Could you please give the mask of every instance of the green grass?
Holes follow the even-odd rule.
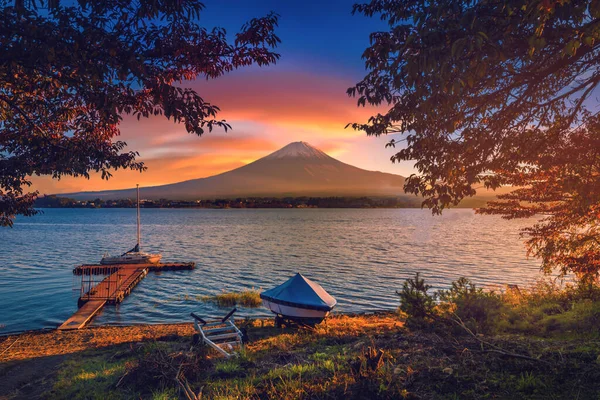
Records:
[[[235,357],[234,359],[228,359],[216,364],[214,369],[216,373],[221,375],[228,376],[233,376],[238,374],[243,371],[242,367],[238,361]]]
[[[97,352],[91,356],[81,355],[68,360],[63,363],[59,372],[51,394],[49,397],[61,399],[90,399],[94,400],[111,399],[125,399],[131,396],[131,392],[125,391],[117,391],[113,390],[118,382],[125,372],[129,359],[125,359],[115,360],[111,359],[112,354],[105,352]]]
[[[249,326],[251,342],[238,358],[225,359],[209,352],[194,359],[188,357],[189,343],[185,341],[150,342],[134,346],[135,350],[118,360],[113,359],[114,351],[101,351],[71,358],[62,365],[51,398],[64,399],[111,399],[134,398],[176,399],[178,391],[177,383],[169,377],[161,383],[154,377],[161,374],[160,368],[140,369],[140,365],[152,366],[168,357],[187,362],[184,375],[195,392],[202,390],[202,399],[299,398],[411,399],[424,398],[457,399],[503,398],[520,399],[553,399],[584,398],[600,398],[600,369],[596,360],[600,350],[600,343],[594,340],[549,338],[539,339],[517,335],[485,336],[486,340],[507,351],[543,359],[538,362],[482,351],[488,349],[469,335],[455,336],[447,332],[411,331],[394,322],[397,317],[392,314],[385,316],[333,317],[326,326],[320,325],[314,330],[281,330],[271,326]],[[385,353],[381,365],[373,366],[370,360],[380,349]],[[127,370],[137,376],[115,385]]]
[[[154,400],[178,400],[179,398],[177,391],[173,388],[169,388],[167,389],[157,390],[152,392],[152,396],[151,399]]]
[[[468,292],[456,291],[452,296],[453,305],[440,306],[439,312],[459,312],[474,329],[485,329],[485,334],[473,337],[455,326],[436,322],[433,326],[415,330],[404,325],[396,312],[378,315],[336,316],[312,329],[275,328],[271,322],[255,321],[248,326],[250,342],[237,358],[225,359],[212,352],[198,348],[190,352],[190,342],[176,338],[133,346],[136,350],[115,360],[113,351],[99,351],[71,358],[62,365],[51,397],[68,399],[177,398],[179,388],[168,372],[159,384],[161,365],[176,366],[185,361],[185,375],[194,392],[202,391],[202,399],[308,398],[389,399],[483,399],[487,398],[526,399],[600,399],[600,347],[599,334],[600,298],[574,287],[560,288],[539,285],[520,294]],[[134,371],[137,379],[127,379],[117,388],[116,383],[126,371]],[[380,350],[384,353],[379,363],[376,357]],[[518,358],[515,354],[532,358]]]
[[[262,306],[262,301],[260,298],[260,292],[252,289],[253,290],[246,290],[239,292],[223,292],[216,295],[208,296],[204,296],[200,299],[205,302],[211,302],[221,307],[233,307],[238,305],[249,308],[256,308]]]
[[[533,394],[539,389],[544,389],[545,385],[542,380],[537,377],[533,372],[527,371],[520,374],[517,380],[516,385],[516,389],[521,392],[529,394]]]
[[[576,285],[566,285],[561,287],[548,282],[541,282],[534,286],[523,290],[518,295],[507,293],[495,295],[503,302],[498,314],[494,319],[492,333],[506,333],[532,335],[540,337],[571,339],[600,339],[600,293],[597,288],[593,289],[583,289]]]
[[[317,377],[321,372],[316,364],[309,363],[307,364],[293,364],[278,368],[275,368],[269,371],[265,376],[266,379],[276,380],[279,379],[279,380],[288,378],[303,379],[309,379]]]

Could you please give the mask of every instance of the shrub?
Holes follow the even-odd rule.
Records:
[[[563,283],[550,279],[539,281],[531,287],[523,290],[516,297],[508,293],[503,296],[507,311],[507,318],[499,322],[503,331],[514,333],[521,333],[548,336],[556,336],[571,337],[576,331],[578,335],[595,338],[600,336],[599,324],[600,320],[600,288],[595,280],[579,280],[573,283]]]
[[[237,305],[249,308],[253,308],[260,307],[262,304],[259,291],[253,289],[251,290],[244,290],[240,292],[225,292],[212,296],[203,296],[201,301],[207,302],[211,302],[220,307],[232,307]]]
[[[427,292],[431,289],[431,285],[426,285],[424,279],[421,279],[419,273],[416,273],[415,277],[407,279],[404,283],[402,290],[396,292],[400,299],[400,310],[407,316],[407,324],[422,326],[431,319],[434,314],[435,298]]]
[[[443,312],[454,315],[459,317],[468,328],[475,333],[491,333],[495,331],[499,319],[502,311],[505,306],[500,296],[493,292],[486,292],[479,288],[466,278],[462,277],[452,283],[450,290],[442,290],[438,291],[437,296],[441,301],[440,308]]]
[[[508,290],[502,294],[492,291],[484,291],[466,278],[460,278],[453,282],[449,289],[437,291],[434,296],[429,294],[430,286],[416,273],[416,277],[405,280],[402,290],[397,292],[400,298],[400,311],[405,315],[407,328],[449,329],[458,334],[466,332],[454,322],[461,322],[475,334],[494,334],[502,332],[543,336],[566,337],[577,335],[589,338],[600,338],[600,286],[597,280],[579,281],[572,283],[563,283],[548,279],[540,281],[531,287],[520,290]]]
[[[577,284],[572,288],[574,293],[574,297],[579,300],[585,300],[600,301],[600,285],[597,277],[592,277],[587,275],[579,278]]]

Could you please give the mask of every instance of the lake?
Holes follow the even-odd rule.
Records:
[[[197,300],[199,296],[252,288],[269,289],[298,272],[319,283],[339,301],[335,311],[348,312],[396,308],[399,302],[395,291],[400,289],[404,280],[419,271],[435,289],[448,287],[451,281],[464,276],[481,285],[517,284],[526,285],[541,277],[538,260],[528,259],[519,229],[532,223],[530,219],[507,221],[495,216],[481,216],[468,209],[449,210],[434,218],[428,210],[409,209],[142,209],[142,248],[146,251],[161,251],[164,261],[194,261],[198,265],[194,271],[150,272],[119,307],[107,306],[92,324],[124,324],[178,322],[189,321],[191,311],[208,316],[224,315],[227,311]],[[13,228],[0,228],[0,333],[58,326],[76,310],[80,279],[72,274],[72,268],[83,263],[97,263],[106,251],[116,254],[132,249],[136,240],[135,209],[45,209],[43,214],[29,218],[19,217]],[[268,310],[262,309],[240,309],[239,316],[269,316]]]

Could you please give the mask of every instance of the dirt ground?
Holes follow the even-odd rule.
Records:
[[[302,393],[304,397],[335,398],[393,398],[436,399],[440,398],[559,399],[600,399],[599,341],[584,338],[566,339],[516,335],[476,336],[453,332],[443,325],[433,329],[409,329],[394,313],[376,315],[334,316],[316,327],[275,327],[272,320],[249,320],[247,351],[232,360],[223,360],[216,355],[193,352],[195,357],[204,357],[201,363],[192,362],[185,375],[195,391],[201,391],[206,398],[220,398],[228,394],[233,398],[290,398]],[[55,398],[101,398],[110,395],[116,398],[135,398],[168,392],[175,384],[171,376],[166,387],[159,378],[180,362],[180,357],[189,352],[194,331],[192,323],[183,324],[94,327],[76,331],[56,331],[32,332],[0,338],[0,400]]]
[[[180,324],[144,325],[118,327],[94,327],[80,330],[68,331],[39,331],[7,336],[0,338],[0,400],[11,399],[33,399],[40,398],[51,385],[61,363],[71,355],[82,351],[147,340],[157,340],[177,336],[181,337],[192,336],[194,331],[192,323]]]
[[[124,344],[155,340],[161,341],[189,339],[191,344],[194,331],[193,323],[182,323],[180,324],[170,324],[91,327],[79,330],[65,331],[52,330],[27,332],[8,336],[0,337],[0,400],[17,399],[39,399],[51,389],[61,364],[69,358],[85,352],[101,349],[119,348]],[[339,333],[357,334],[356,326],[360,326],[362,330],[373,332],[382,332],[394,329],[399,325],[396,317],[388,315],[382,316],[357,316],[334,318],[325,324]],[[261,328],[253,332],[255,339],[272,336],[271,330],[280,332],[274,328],[273,321],[269,320],[254,320],[253,325]],[[258,349],[263,345],[268,344],[269,340],[256,342],[252,347]]]

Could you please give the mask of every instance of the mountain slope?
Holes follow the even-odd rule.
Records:
[[[154,187],[145,187],[140,189],[142,197],[148,199],[164,198],[182,200],[208,199],[232,197],[269,196],[290,196],[399,195],[403,194],[404,177],[392,174],[364,170],[341,162],[305,142],[294,142],[271,154],[245,166],[214,176]],[[133,198],[135,194],[134,189],[63,194],[61,196],[84,200],[99,198],[106,199]]]

